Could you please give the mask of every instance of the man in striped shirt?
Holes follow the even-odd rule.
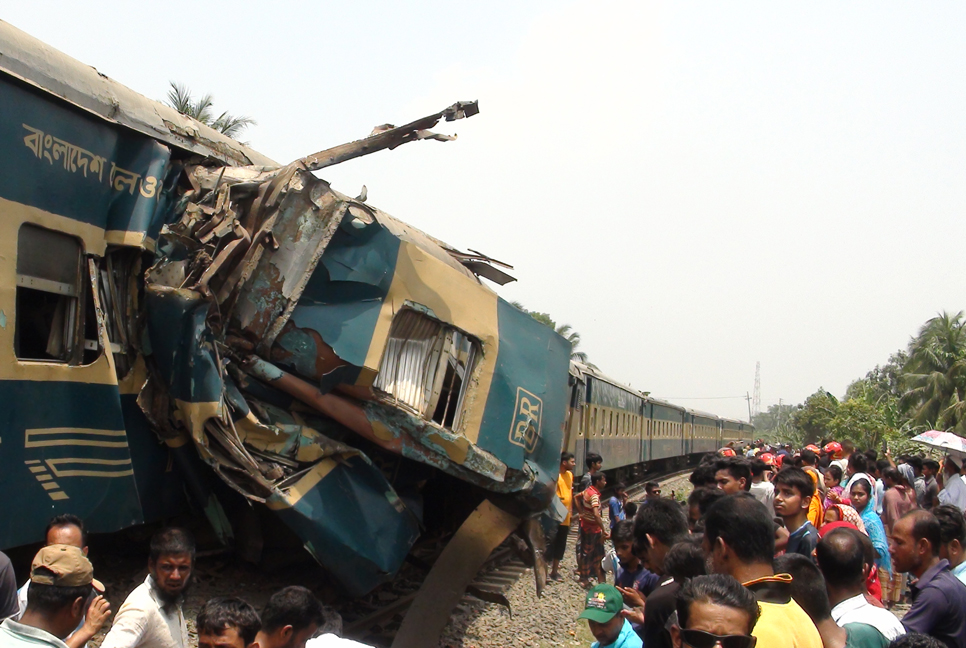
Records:
[[[606,582],[601,562],[604,556],[604,539],[609,538],[609,531],[604,524],[601,512],[600,493],[606,486],[606,476],[602,471],[592,474],[590,485],[580,495],[582,502],[580,509],[580,524],[581,534],[578,552],[578,569],[581,586],[588,590],[591,585],[590,578],[596,578],[598,583]]]

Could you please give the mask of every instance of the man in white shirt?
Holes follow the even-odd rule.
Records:
[[[189,644],[187,628],[182,609],[185,594],[191,579],[195,554],[195,543],[189,532],[176,528],[166,528],[155,534],[151,541],[148,565],[149,574],[143,583],[133,590],[117,612],[113,625],[101,644],[103,648],[135,648],[141,646],[148,648],[188,648]]]
[[[899,619],[888,610],[871,605],[864,596],[866,590],[865,553],[861,532],[850,528],[836,528],[822,537],[815,549],[816,562],[824,577],[832,608],[831,612],[833,620],[842,627],[850,623],[863,623],[874,627],[889,641],[906,633]]]
[[[867,473],[869,466],[867,456],[861,453],[853,453],[849,459],[846,471],[846,475],[848,479],[846,483],[844,493],[847,494],[851,492],[852,485],[860,479],[866,479],[871,485],[875,480]]]
[[[33,585],[29,590],[27,607],[19,622],[9,617],[0,626],[0,646],[7,648],[67,648],[65,640],[78,625],[96,594],[95,588],[104,589],[94,578],[91,564],[78,547],[57,544],[44,547],[35,556],[31,566],[30,579]]]
[[[299,586],[289,586],[273,594],[262,611],[261,618],[262,627],[257,634],[252,648],[305,648],[307,643],[326,623],[325,613],[321,604],[307,588]]]
[[[964,482],[960,473],[960,467],[952,457],[947,457],[944,462],[944,467],[942,473],[943,477],[940,481],[937,475],[937,481],[942,488],[938,496],[940,504],[949,504],[954,506],[961,511],[966,511],[966,482]]]
[[[757,458],[750,460],[752,476],[752,484],[749,492],[759,501],[763,503],[769,511],[773,510],[774,494],[774,487],[772,483],[765,478],[765,474],[769,467],[763,460]]]

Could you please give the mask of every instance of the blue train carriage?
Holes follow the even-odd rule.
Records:
[[[184,476],[168,448],[159,444],[136,400],[146,377],[146,365],[137,349],[139,294],[131,288],[153,252],[165,211],[170,209],[182,159],[192,154],[224,163],[271,164],[271,160],[116,83],[16,29],[0,21],[0,234],[0,404],[0,491],[4,499],[4,518],[18,523],[0,525],[0,548],[38,542],[51,515],[68,512],[82,516],[91,532],[108,532],[170,515],[184,509]],[[208,494],[201,483],[192,482],[202,500]]]
[[[622,480],[632,478],[633,467],[650,460],[649,450],[645,441],[647,425],[645,414],[646,398],[643,394],[606,376],[595,368],[578,362],[571,362],[572,390],[571,409],[566,447],[575,454],[577,462],[577,475],[585,473],[585,457],[593,451],[604,457],[604,469]]]
[[[732,442],[736,443],[743,439],[743,427],[749,424],[741,422],[743,421],[721,418],[721,435],[719,444],[719,448],[727,445]]]
[[[687,412],[685,408],[657,398],[648,396],[647,402],[650,427],[649,432],[650,456],[652,460],[662,460],[686,456],[685,430],[687,419]]]
[[[688,454],[714,452],[719,448],[719,439],[720,435],[719,426],[720,419],[716,415],[689,409],[687,413],[690,429],[690,446]]]
[[[400,633],[423,633],[449,615],[439,596],[447,568],[476,573],[470,564],[520,526],[536,550],[541,539],[528,519],[552,503],[567,402],[569,346],[564,339],[501,299],[478,279],[511,280],[486,256],[462,253],[364,203],[336,192],[311,172],[331,164],[434,135],[427,130],[437,122],[475,114],[475,104],[457,104],[439,113],[282,166],[116,83],[1,22],[0,134],[6,146],[0,177],[0,274],[0,387],[9,406],[0,418],[0,484],[21,523],[0,530],[0,547],[37,541],[50,514],[69,511],[85,517],[94,531],[111,531],[159,517],[184,504],[175,496],[187,487],[226,543],[233,531],[209,482],[212,473],[234,491],[273,510],[353,595],[367,591],[396,572],[420,531],[421,485],[428,469],[444,472],[480,491],[484,500],[456,534],[462,555],[443,554],[427,581],[428,604],[418,605]],[[402,458],[391,470],[382,470],[390,457]]]

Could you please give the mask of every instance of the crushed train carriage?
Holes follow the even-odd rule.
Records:
[[[282,166],[157,102],[152,101],[0,21],[0,344],[0,487],[6,495],[3,516],[21,523],[0,526],[0,548],[35,542],[52,513],[81,514],[93,532],[105,532],[160,518],[182,507],[185,490],[227,543],[234,531],[212,487],[211,472],[248,500],[265,504],[298,535],[306,548],[354,594],[366,592],[396,572],[421,531],[421,492],[427,470],[444,473],[485,492],[487,496],[457,535],[483,552],[523,524],[532,546],[540,545],[532,515],[552,505],[567,402],[569,343],[496,295],[478,276],[501,283],[511,279],[483,254],[460,252],[363,202],[340,194],[312,171],[368,153],[420,139],[450,139],[427,130],[439,121],[473,115],[477,106],[461,103],[405,126],[381,128],[371,136]],[[381,469],[374,456],[400,457],[394,471]]]

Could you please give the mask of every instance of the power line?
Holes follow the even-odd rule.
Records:
[[[707,400],[730,399],[744,399],[746,398],[745,394],[740,396],[725,396],[703,397],[659,397],[670,401],[677,400]]]

